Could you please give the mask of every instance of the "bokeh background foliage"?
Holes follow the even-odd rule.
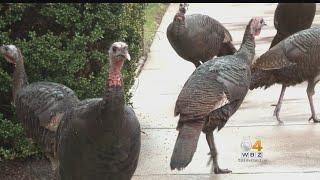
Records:
[[[1,44],[13,44],[20,48],[24,57],[26,70],[29,82],[44,81],[51,81],[61,83],[69,87],[74,90],[80,99],[96,97],[100,97],[104,91],[106,78],[108,69],[108,49],[114,41],[125,41],[129,46],[129,50],[132,60],[126,62],[122,71],[124,80],[127,103],[130,103],[130,99],[132,95],[129,91],[134,82],[135,70],[137,67],[137,63],[142,51],[143,39],[144,9],[147,4],[141,3],[0,3],[0,38]],[[14,107],[12,104],[11,87],[11,78],[14,68],[1,57],[0,64],[0,159],[13,159],[17,157],[25,157],[33,155],[39,155],[39,151],[24,138],[23,131],[18,121],[15,116]]]

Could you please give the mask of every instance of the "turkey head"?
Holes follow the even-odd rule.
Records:
[[[187,3],[180,3],[179,7],[179,11],[184,14],[185,14],[188,8],[189,4]]]
[[[267,25],[264,20],[263,18],[259,17],[256,17],[252,18],[252,20],[250,26],[250,30],[252,31],[250,31],[253,36],[258,36],[260,34],[262,27]]]
[[[108,52],[109,52],[109,64],[110,67],[109,72],[109,77],[108,79],[109,87],[116,86],[122,86],[121,71],[123,64],[126,59],[128,60],[132,60],[128,51],[128,46],[126,43],[122,42],[116,42],[114,43],[113,43]]]
[[[9,63],[16,64],[18,59],[18,55],[19,51],[17,47],[13,45],[2,45],[0,48],[0,52],[4,54],[4,57]]]
[[[185,15],[186,11],[188,8],[189,4],[187,3],[180,3],[179,8],[179,10],[176,14],[174,18],[174,21],[176,21],[180,22],[185,20]]]

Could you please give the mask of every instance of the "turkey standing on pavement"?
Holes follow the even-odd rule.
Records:
[[[269,50],[281,41],[291,35],[302,30],[310,28],[312,24],[315,15],[316,7],[316,3],[279,3],[275,11],[274,20],[274,25],[277,32],[271,44]],[[280,119],[279,114],[281,107],[286,87],[295,84],[295,80],[289,78],[283,81],[274,81],[273,75],[280,79],[282,75],[280,71],[287,71],[289,74],[296,71],[296,67],[289,67],[284,70],[273,69],[272,70],[252,69],[252,82],[249,88],[252,90],[256,88],[265,86],[265,89],[276,83],[282,83],[282,88],[281,93],[277,104],[272,106],[276,106],[274,113],[279,123],[283,123]]]
[[[267,77],[261,76],[258,78],[267,78],[265,79],[256,79],[252,80],[251,85],[259,85],[268,87],[276,83],[282,83],[285,87],[294,85],[299,84],[305,81],[308,81],[307,94],[311,110],[311,116],[308,120],[312,120],[316,123],[319,123],[320,121],[316,115],[313,100],[314,90],[315,86],[320,79],[320,27],[313,27],[296,33],[283,40],[258,58],[253,65],[253,69],[259,69],[263,70],[266,74],[269,73]]]
[[[218,164],[217,159],[217,152],[214,141],[213,132],[217,127],[219,130],[224,127],[229,118],[235,113],[240,106],[248,91],[251,75],[250,67],[255,54],[255,36],[259,35],[262,27],[266,25],[263,19],[258,17],[250,20],[246,28],[240,49],[234,54],[216,58],[205,63],[198,67],[192,74],[186,82],[177,99],[174,114],[176,116],[180,114],[180,118],[177,127],[179,132],[170,162],[171,170],[176,169],[180,170],[186,167],[191,161],[196,149],[201,130],[206,134],[206,138],[210,149],[211,158],[213,161],[213,166],[212,170],[216,173],[230,173],[231,171],[227,169],[221,169]]]
[[[168,26],[167,31],[167,37],[171,45],[177,54],[184,59],[193,63],[197,68],[203,63],[211,59],[215,56],[219,56],[230,55],[234,54],[236,50],[232,43],[232,37],[228,30],[219,22],[209,16],[200,14],[185,15],[188,5],[187,3],[181,3],[178,11],[174,18],[172,23]]]

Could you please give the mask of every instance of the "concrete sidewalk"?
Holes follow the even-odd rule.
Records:
[[[182,179],[216,179],[220,180],[257,179],[283,179],[287,178],[298,179],[320,179],[320,125],[307,122],[311,114],[306,93],[306,83],[287,89],[280,115],[285,125],[278,125],[276,119],[272,116],[274,107],[269,105],[276,103],[280,93],[281,86],[276,85],[264,91],[259,89],[249,92],[241,107],[230,119],[226,125],[220,132],[215,134],[215,140],[219,155],[219,161],[221,168],[228,168],[234,172],[230,174],[215,175],[210,173],[210,166],[207,166],[209,148],[206,142],[204,134],[201,134],[197,150],[191,163],[182,171],[171,171],[169,165],[171,156],[178,132],[175,129],[179,117],[173,117],[173,111],[178,94],[186,81],[195,68],[193,64],[184,60],[177,55],[169,43],[166,36],[166,30],[178,9],[178,4],[171,4],[163,18],[150,50],[147,61],[144,66],[139,77],[137,78],[134,90],[133,105],[143,130],[147,134],[142,134],[142,146],[139,163],[133,179],[138,180],[157,179],[161,180]],[[209,15],[224,24],[233,37],[235,46],[239,48],[246,25],[253,16],[262,16],[269,26],[265,27],[256,39],[256,53],[257,57],[267,50],[273,37],[276,32],[273,26],[273,15],[277,4],[271,3],[212,4],[190,4],[188,14],[200,13]],[[243,139],[250,136],[253,143],[256,138],[261,138],[263,157],[261,162],[239,162],[238,160],[242,152],[240,145]],[[320,100],[318,93],[314,97],[317,111],[319,115]],[[316,15],[314,24],[318,25],[320,21],[320,15]],[[315,92],[320,92],[318,87]]]

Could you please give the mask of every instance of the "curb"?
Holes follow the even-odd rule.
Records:
[[[146,53],[146,54],[140,57],[138,62],[138,66],[136,70],[135,71],[135,76],[138,77],[139,76],[141,72],[148,57],[148,53]]]
[[[152,42],[149,48],[145,54],[140,57],[138,62],[138,66],[136,70],[135,71],[135,77],[137,78],[140,74],[148,58],[148,55],[150,51],[150,47],[151,47],[156,36],[157,31],[156,31],[152,40]],[[157,29],[158,30],[161,23],[162,23],[163,19],[165,16],[169,8],[172,3],[170,3],[166,10],[166,11],[163,15],[159,24],[159,25]]]

